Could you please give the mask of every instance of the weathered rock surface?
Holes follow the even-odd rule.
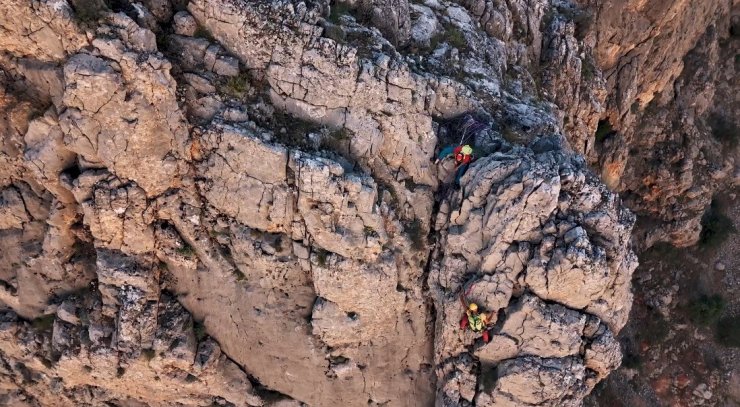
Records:
[[[737,168],[737,144],[721,135],[737,131],[735,126],[740,118],[736,98],[726,90],[737,86],[737,69],[734,58],[738,50],[736,20],[740,10],[736,1],[712,1],[699,4],[661,1],[621,1],[603,3],[594,8],[592,31],[587,35],[586,42],[592,41],[596,65],[603,70],[608,94],[601,118],[601,140],[597,140],[598,162],[605,183],[623,194],[629,206],[640,215],[638,242],[647,248],[660,240],[684,247],[696,243],[701,229],[700,221],[713,195],[731,183],[729,175]]]
[[[428,281],[438,310],[435,340],[435,359],[437,363],[438,399],[453,405],[468,403],[519,405],[577,405],[604,374],[621,363],[619,345],[612,336],[626,324],[631,302],[630,278],[637,264],[635,255],[626,248],[634,218],[620,203],[618,197],[606,189],[587,168],[583,159],[566,150],[558,137],[545,137],[526,148],[511,146],[503,141],[498,151],[477,161],[461,180],[461,190],[442,203],[435,227],[442,233]],[[458,299],[462,295],[497,316],[492,322],[491,341],[483,345],[472,333],[460,330],[456,323],[465,312]],[[450,361],[468,358],[472,352],[482,364],[495,365],[497,380],[495,388],[476,387],[476,377],[469,374],[479,368],[469,363],[461,367]],[[555,376],[536,382],[530,378],[542,374]],[[561,383],[557,390],[551,389],[553,381]]]
[[[642,214],[649,213],[665,225],[639,240],[689,242],[698,229],[698,215],[734,166],[732,158],[715,167],[700,162],[728,152],[725,147],[695,141],[707,134],[699,119],[680,122],[687,146],[661,145],[680,136],[647,120],[662,113],[673,123],[689,109],[693,119],[713,110],[736,116],[737,108],[710,109],[712,99],[732,94],[733,64],[726,62],[727,76],[705,72],[699,60],[719,61],[737,49],[706,28],[716,21],[728,32],[730,2],[676,3],[661,9],[659,2],[463,1],[327,1],[159,0],[102,2],[58,0],[8,3],[0,26],[0,405],[248,406],[403,405],[575,405],[622,362],[617,339],[631,308],[630,276],[636,265],[630,235],[635,218],[586,165],[590,164]],[[459,328],[463,291],[492,314],[490,344]],[[456,186],[452,163],[432,164],[441,146],[465,142],[475,144],[477,158]],[[607,119],[619,133],[603,139],[593,136]],[[649,167],[624,164],[652,155],[665,159]],[[649,135],[640,154],[627,151],[639,140],[634,128]],[[686,33],[677,29],[696,11],[697,25]],[[672,107],[670,113],[651,112],[649,101]],[[677,174],[678,183],[665,194],[667,180]],[[718,83],[713,90],[701,91],[706,80]],[[701,34],[699,46],[681,63]]]

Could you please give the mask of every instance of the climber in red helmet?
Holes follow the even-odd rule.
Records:
[[[467,169],[470,163],[474,160],[473,149],[470,145],[466,144],[454,147],[452,146],[448,146],[441,150],[439,155],[435,162],[437,165],[440,161],[452,156],[454,156],[457,171],[455,181],[458,184],[461,177]]]

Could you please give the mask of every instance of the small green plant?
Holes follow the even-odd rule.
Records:
[[[283,247],[283,239],[282,235],[277,235],[277,236],[271,239],[266,242],[271,247],[277,252],[278,252],[282,251]]]
[[[192,383],[196,381],[197,381],[197,377],[191,374],[188,374],[185,379],[186,382],[188,383]]]
[[[622,361],[622,366],[626,368],[633,369],[639,369],[642,365],[642,358],[636,353],[632,352],[628,352],[624,354]]]
[[[195,255],[195,251],[192,246],[191,246],[185,242],[183,242],[181,246],[176,249],[176,252],[186,257],[191,257]]]
[[[55,314],[44,315],[36,318],[31,321],[32,327],[38,331],[47,332],[52,330],[55,319]]]
[[[596,68],[590,58],[586,57],[587,58],[582,59],[581,74],[581,78],[585,81],[590,82],[595,77],[596,73]]]
[[[324,267],[326,266],[327,262],[327,261],[328,252],[322,249],[317,249],[319,250],[316,250],[317,258],[317,262],[319,266]]]
[[[209,31],[204,28],[200,26],[198,26],[194,34],[195,37],[202,38],[207,40],[210,42],[215,42],[214,38]]]
[[[721,315],[725,305],[725,300],[719,295],[716,294],[711,296],[703,295],[689,303],[687,309],[689,317],[693,323],[705,326],[715,323]]]
[[[639,335],[642,338],[650,343],[655,344],[659,343],[666,339],[670,331],[669,323],[664,319],[662,315],[656,312],[652,312],[645,320],[644,326]]]
[[[590,31],[593,24],[593,14],[588,11],[580,11],[574,15],[573,20],[575,27],[575,37],[580,40],[583,40],[589,31]]]
[[[449,45],[462,51],[466,49],[468,44],[466,39],[465,39],[464,35],[458,28],[453,26],[446,30],[445,40]]]
[[[352,10],[348,3],[334,1],[331,5],[331,9],[329,19],[333,24],[339,24],[341,15],[350,15]]]
[[[417,251],[421,251],[425,249],[426,245],[426,237],[424,236],[423,225],[419,219],[414,219],[413,221],[409,222],[405,225],[405,231],[410,240],[412,244],[412,248]]]
[[[164,31],[159,31],[161,32],[156,33],[155,40],[156,40],[157,50],[165,54],[169,53],[170,48],[169,47],[170,43],[168,33]]]
[[[96,22],[101,19],[104,13],[110,11],[108,5],[102,0],[72,0],[72,6],[76,16],[81,23],[88,25]]]
[[[602,142],[612,135],[614,132],[612,126],[608,120],[601,120],[598,122],[597,129],[595,134],[595,138],[597,142]]]
[[[732,121],[727,119],[725,116],[716,113],[709,116],[709,124],[712,130],[713,137],[728,147],[733,148],[737,146],[740,138],[740,127]]]
[[[156,355],[156,353],[154,349],[148,348],[147,349],[143,349],[142,352],[143,357],[148,361],[149,361],[153,360]]]
[[[323,148],[335,151],[337,151],[341,149],[343,142],[350,140],[355,133],[346,128],[342,127],[327,134],[322,140],[321,144]]]
[[[722,212],[722,206],[718,199],[713,199],[709,208],[702,219],[702,229],[699,242],[700,246],[704,248],[715,248],[725,241],[732,233],[737,231],[731,219]]]
[[[378,233],[372,227],[368,226],[364,226],[363,230],[365,238],[366,237],[378,237]]]
[[[50,360],[46,358],[42,358],[41,361],[42,365],[49,369],[53,367],[53,362]]]
[[[230,96],[237,99],[242,99],[247,96],[248,92],[250,88],[250,80],[246,72],[242,72],[236,76],[230,77],[222,83],[219,87],[219,91],[223,94]]]
[[[281,130],[274,133],[276,141],[288,147],[294,147],[303,150],[310,150],[311,146],[308,139],[308,134],[321,131],[321,126],[298,118],[292,117],[283,113],[275,113],[272,117],[271,123],[267,123],[266,126],[270,126]]]
[[[206,329],[204,324],[200,321],[194,321],[193,324],[193,328],[194,334],[198,342],[201,342],[207,335]]]
[[[124,375],[126,371],[124,367],[119,366],[117,369],[117,373],[116,373],[119,378],[123,376]]]
[[[407,178],[404,182],[404,184],[407,190],[411,192],[414,192],[418,186],[411,178]]]
[[[246,277],[244,273],[237,268],[235,267],[233,270],[233,274],[235,277],[237,281],[242,281],[246,279]]]
[[[740,318],[735,316],[733,317],[726,317],[719,320],[716,326],[715,334],[715,338],[718,343],[724,346],[736,348],[740,348]]]

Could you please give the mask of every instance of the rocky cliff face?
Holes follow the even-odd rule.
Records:
[[[616,337],[628,319],[632,301],[629,281],[636,266],[630,235],[636,218],[612,189],[622,192],[631,208],[662,225],[638,241],[690,241],[708,198],[731,171],[733,157],[712,143],[676,151],[687,156],[681,185],[659,194],[676,167],[627,165],[646,156],[633,152],[637,131],[651,122],[658,98],[678,118],[707,79],[697,71],[683,69],[680,59],[700,41],[687,60],[728,55],[729,2],[659,6],[652,2],[580,4],[555,1],[363,1],[346,3],[242,0],[54,1],[9,1],[0,22],[0,268],[0,400],[9,405],[233,406],[346,405],[576,405],[622,361]],[[493,314],[490,344],[459,328],[462,292]],[[463,141],[475,145],[478,158],[456,184],[453,163],[432,164],[438,148]],[[715,181],[706,183],[691,169],[715,152],[727,158],[721,173],[701,171]],[[683,139],[699,143],[707,129],[687,121],[695,132]],[[675,83],[695,90],[654,98]],[[648,148],[657,145],[668,130],[657,126]],[[694,114],[702,118],[714,94],[710,92]],[[692,13],[700,13],[690,33],[683,29]],[[732,87],[719,84],[714,95],[730,95]],[[642,21],[659,10],[672,18]],[[632,186],[653,176],[655,188]],[[600,139],[603,123],[611,123],[614,131]],[[669,47],[657,62],[647,55]],[[667,213],[664,200],[678,201]],[[722,81],[713,69],[710,80]]]

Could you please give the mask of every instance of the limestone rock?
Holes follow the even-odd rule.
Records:
[[[13,0],[3,5],[5,10],[0,20],[0,49],[6,50],[14,54],[25,55],[45,61],[60,61],[88,44],[84,34],[74,21],[74,12],[67,1],[42,1],[31,3],[20,0]]]
[[[622,355],[610,332],[618,332],[625,324],[631,304],[630,278],[636,264],[634,253],[624,250],[635,218],[621,204],[616,196],[604,188],[588,170],[583,159],[568,151],[558,137],[544,137],[526,148],[501,143],[497,151],[475,163],[461,179],[461,190],[450,197],[450,211],[440,212],[437,226],[445,239],[440,241],[438,259],[429,276],[437,304],[446,317],[437,319],[437,359],[455,357],[468,352],[471,345],[481,362],[496,365],[499,372],[498,390],[479,392],[476,401],[483,404],[502,403],[512,405],[573,402],[576,406],[598,380],[586,377],[585,366],[590,363],[600,376],[617,365]],[[454,298],[464,296],[495,315],[503,310],[505,318],[492,317],[491,343],[475,344],[475,335],[459,331],[454,322],[465,311]],[[550,381],[522,385],[529,375],[539,375],[540,363],[562,365],[553,380],[564,380],[556,393],[548,396]],[[452,377],[451,372],[438,368],[438,398],[458,402],[446,383]],[[585,342],[587,323],[593,314],[603,321],[603,338]],[[583,354],[590,342],[593,346],[591,353]],[[542,300],[557,302],[552,305]]]
[[[622,361],[617,335],[626,323],[632,303],[630,280],[637,261],[633,250],[666,240],[683,246],[695,242],[713,192],[736,181],[736,147],[722,137],[739,115],[734,101],[737,41],[730,41],[730,2],[483,0],[444,1],[368,0],[339,1],[148,0],[110,4],[95,0],[9,0],[0,19],[0,390],[0,404],[79,406],[445,405],[575,406]],[[490,343],[459,325],[471,300],[490,315]],[[452,159],[433,164],[442,147],[472,143],[476,159],[455,182],[458,168]],[[676,297],[660,295],[655,305],[663,307]]]
[[[198,27],[196,22],[194,18],[186,11],[180,11],[175,13],[173,22],[176,34],[184,36],[194,36]]]
[[[178,159],[184,155],[182,146],[187,136],[187,128],[174,96],[174,81],[169,74],[169,62],[157,56],[153,33],[138,26],[125,15],[117,14],[111,17],[111,26],[102,27],[112,35],[123,37],[126,41],[98,38],[93,43],[102,57],[82,53],[72,56],[63,68],[66,86],[63,99],[68,108],[60,118],[60,124],[65,135],[65,145],[94,166],[108,166],[118,176],[136,181],[152,197],[174,186],[182,168]]]

